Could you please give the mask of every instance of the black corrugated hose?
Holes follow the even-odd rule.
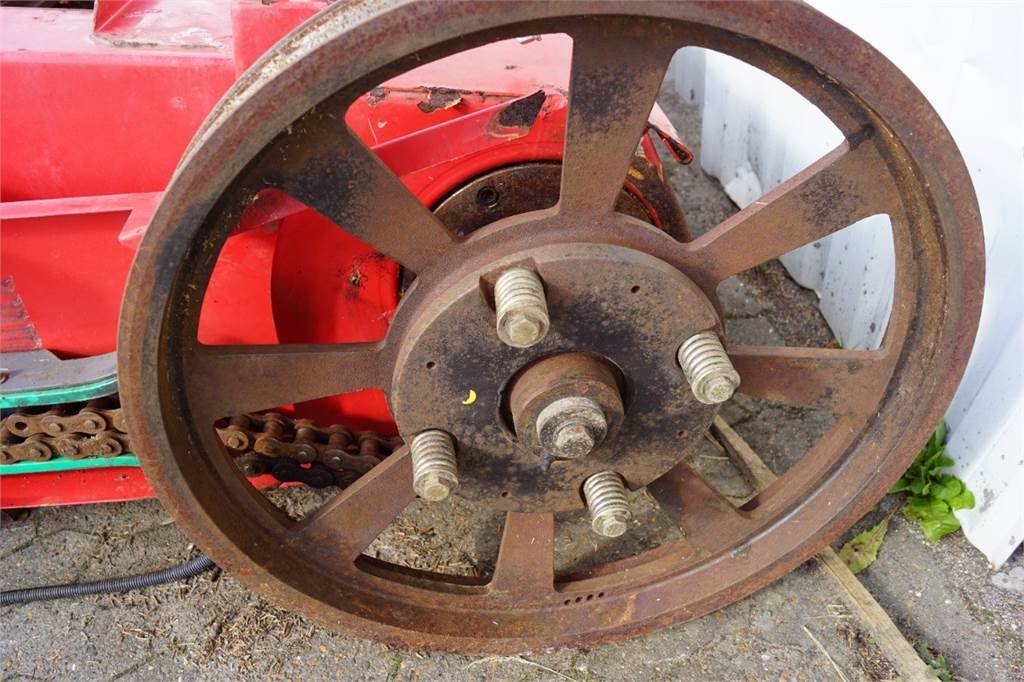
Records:
[[[95,594],[125,592],[189,578],[215,567],[213,561],[203,553],[180,565],[158,571],[135,576],[130,576],[85,583],[78,583],[12,590],[0,592],[0,607],[31,602],[83,596]]]

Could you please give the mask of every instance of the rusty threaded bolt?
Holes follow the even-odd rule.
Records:
[[[517,348],[529,347],[541,341],[547,333],[550,324],[543,286],[539,276],[531,270],[521,267],[515,267],[503,272],[496,281],[494,291],[496,310],[496,327],[499,338],[507,345]]]
[[[625,486],[622,477],[614,471],[602,471],[587,478],[583,485],[584,498],[591,517],[592,530],[602,536],[612,538],[620,536],[625,533],[632,516]]]
[[[457,467],[454,445],[450,436],[442,430],[430,429],[419,433],[413,437],[410,446],[413,468],[413,486],[416,493],[426,501],[435,502],[446,499],[454,488],[458,486]]]
[[[677,354],[678,361],[696,399],[702,403],[711,405],[723,403],[731,397],[740,384],[740,376],[733,366],[715,331],[704,331],[692,336],[681,345]]]
[[[229,448],[237,450],[243,450],[247,448],[248,444],[248,438],[245,432],[231,430],[230,427],[225,433],[224,443]]]

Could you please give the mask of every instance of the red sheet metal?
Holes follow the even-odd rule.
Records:
[[[12,509],[128,501],[155,497],[152,489],[139,467],[101,467],[87,469],[4,476],[0,478],[0,509]],[[263,489],[295,486],[295,483],[282,483],[269,474],[249,479],[256,488]]]
[[[45,506],[55,506],[92,503],[115,502],[154,497],[153,491],[140,469],[135,467],[109,467],[0,477],[0,508],[11,509]]]
[[[175,165],[203,118],[240,73],[287,32],[326,4],[326,0],[98,0],[94,13],[60,9],[0,8],[0,179],[0,218],[3,234],[0,269],[12,278],[44,347],[67,357],[114,351],[120,299],[131,259]],[[433,205],[470,178],[507,164],[561,158],[571,43],[566,35],[524,37],[473,50],[417,68],[358,98],[344,119],[425,204]],[[287,196],[269,190],[251,206],[223,250],[205,299],[199,338],[205,343],[349,342],[382,338],[397,302],[398,267],[328,221]],[[108,469],[72,474],[4,477],[3,507],[127,499],[150,494],[138,473],[112,475]],[[373,390],[297,405],[303,416],[389,432],[393,425],[382,394]],[[548,96],[535,122],[518,128],[497,125],[497,114],[507,103],[542,89]]]

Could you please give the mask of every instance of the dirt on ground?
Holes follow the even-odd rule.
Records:
[[[139,592],[24,605],[0,609],[0,672],[4,680],[66,678],[123,680],[182,679],[523,680],[892,680],[896,674],[857,618],[848,609],[836,584],[811,560],[772,585],[710,616],[617,644],[506,656],[474,657],[399,649],[324,630],[267,602],[219,571]],[[859,576],[910,641],[944,657],[957,680],[1024,680],[1024,558],[1019,550],[998,572],[959,533],[929,544],[914,524],[895,513],[877,561]],[[0,532],[0,572],[5,589],[138,573],[178,563],[198,552],[156,501],[43,509]],[[456,500],[440,505],[413,505],[367,551],[373,555],[413,567],[467,574],[485,574],[492,568],[501,519]],[[825,346],[835,343],[817,308],[816,296],[792,282],[778,263],[770,263],[728,280],[720,287],[728,335],[733,342]],[[723,415],[777,473],[785,472],[831,423],[831,414],[793,408],[739,396],[723,409]],[[601,540],[589,533],[582,514],[559,516],[556,548],[560,571],[606,560],[670,539],[676,529],[664,523],[653,500],[641,493],[634,500],[637,516],[624,543]],[[700,234],[736,210],[718,184],[695,165],[669,170],[694,232]],[[739,501],[752,493],[726,456],[711,442],[689,454],[693,465],[727,495]],[[690,146],[699,153],[699,116],[666,93],[661,100]],[[277,502],[299,515],[325,499],[318,491],[275,492]],[[874,524],[902,503],[900,496],[889,495],[843,539]]]

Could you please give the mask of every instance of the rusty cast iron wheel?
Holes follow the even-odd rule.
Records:
[[[976,329],[984,279],[978,207],[963,162],[939,118],[908,79],[868,44],[803,4],[458,0],[384,2],[332,5],[286,38],[228,93],[189,148],[142,243],[126,290],[119,344],[123,398],[139,456],[158,496],[197,545],[254,590],[329,627],[416,647],[493,652],[608,641],[700,616],[749,594],[802,562],[865,513],[900,474],[943,414],[964,368]],[[683,450],[709,423],[715,409],[692,399],[673,355],[689,334],[722,328],[715,309],[715,285],[726,278],[879,212],[891,217],[896,257],[895,299],[887,332],[879,350],[729,347],[745,394],[832,411],[835,422],[797,465],[741,509],[734,507],[681,461]],[[552,209],[509,217],[463,238],[451,234],[341,122],[348,104],[380,83],[419,64],[500,38],[566,32],[575,41],[560,201]],[[507,512],[494,575],[481,581],[410,570],[364,556],[360,552],[413,500],[411,455],[404,447],[300,522],[287,517],[252,487],[222,450],[211,426],[215,419],[372,386],[384,389],[405,440],[426,427],[447,431],[457,443],[461,494]],[[703,236],[686,243],[611,209],[669,61],[677,47],[703,46],[741,58],[786,82],[823,110],[847,138],[836,150]],[[303,201],[417,274],[383,342],[357,345],[205,346],[196,341],[200,304],[219,251],[248,200],[269,185]],[[624,420],[590,455],[552,465],[555,477],[543,479],[500,413],[500,383],[540,359],[567,350],[594,354],[623,373]],[[578,485],[589,472],[617,469],[630,488],[647,487],[685,532],[682,540],[570,576],[553,571],[553,509],[581,508]],[[532,268],[546,283],[552,330],[536,347],[512,349],[496,340],[488,286],[511,264]],[[481,394],[474,411],[455,406],[467,387],[446,364],[458,362]],[[607,306],[608,333],[600,333],[597,306]],[[460,324],[464,342],[450,344]]]

